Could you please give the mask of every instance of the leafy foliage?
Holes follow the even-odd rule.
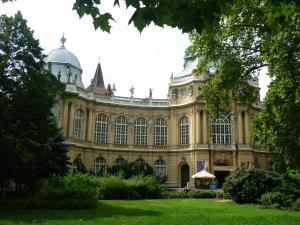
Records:
[[[35,180],[54,174],[64,174],[68,171],[67,164],[67,148],[61,131],[56,124],[56,120],[51,111],[59,96],[63,97],[65,87],[59,80],[48,71],[44,69],[44,56],[37,40],[33,39],[33,33],[28,27],[20,12],[18,12],[15,16],[11,17],[5,16],[0,16],[0,114],[1,118],[0,123],[0,144],[1,148],[0,165],[0,190],[2,190],[4,185],[9,179],[13,179],[18,184],[25,184],[25,186],[32,186]]]
[[[98,177],[96,180],[96,184],[98,188],[99,192],[99,199],[138,199],[153,198],[157,198],[161,196],[161,193],[164,187],[152,176],[144,176],[140,175],[140,176],[133,177],[127,180],[119,176]]]
[[[253,168],[248,170],[241,168],[242,169],[237,169],[234,173],[227,177],[225,182],[223,186],[224,193],[230,197],[233,200],[238,203],[258,203],[262,195],[272,189],[275,185],[273,180],[271,176],[268,176],[267,172]]]
[[[269,192],[267,193],[262,195],[261,200],[261,204],[265,206],[270,206],[275,208],[279,208],[288,207],[291,205],[292,201],[292,199],[287,195],[283,193],[279,192]]]
[[[70,174],[64,177],[55,176],[42,181],[41,187],[39,191],[31,200],[31,206],[35,208],[58,209],[81,209],[92,208],[96,207],[97,201],[97,189],[93,178],[86,174],[75,173],[77,174]]]

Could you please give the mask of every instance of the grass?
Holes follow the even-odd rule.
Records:
[[[214,200],[202,199],[173,199],[169,200],[135,200],[130,201],[120,200],[100,201],[96,209],[75,211],[77,210],[38,210],[26,209],[25,203],[19,200],[16,206],[16,201],[12,202],[6,201],[0,201],[0,225],[12,225],[16,224],[21,225],[33,224],[50,225],[94,225],[98,224],[105,225],[169,225],[251,225],[300,225],[300,212],[284,210],[267,209],[263,209],[258,206],[248,205],[239,205],[229,202],[217,202]]]

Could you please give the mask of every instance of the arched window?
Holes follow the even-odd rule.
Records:
[[[79,110],[76,110],[74,114],[73,129],[73,138],[78,139],[82,139],[83,137],[83,127],[84,117],[84,113],[81,109],[77,109]]]
[[[138,118],[135,120],[134,129],[134,144],[137,145],[147,145],[147,123],[145,119],[143,118]]]
[[[154,145],[159,146],[166,146],[167,144],[167,124],[165,120],[160,118],[161,119],[157,119],[154,124]]]
[[[154,165],[154,170],[156,175],[161,177],[166,175],[166,164],[164,160],[160,159],[156,161]]]
[[[230,115],[224,116],[226,115],[221,114],[220,118],[213,120],[211,124],[211,136],[213,144],[231,144],[231,126]]]
[[[128,128],[127,124],[127,120],[124,116],[120,116],[116,119],[115,124],[115,144],[127,144]]]
[[[180,143],[181,145],[185,145],[189,144],[189,122],[187,117],[185,116],[180,119],[179,127],[180,133]]]
[[[120,157],[116,159],[114,163],[116,165],[124,165],[126,161],[121,157]]]
[[[97,116],[95,122],[95,130],[94,141],[97,143],[107,143],[107,139],[108,123],[108,119],[106,115],[105,114],[101,114]]]
[[[101,175],[106,174],[107,166],[106,161],[103,157],[100,157],[96,158],[94,165],[94,171],[95,175]]]

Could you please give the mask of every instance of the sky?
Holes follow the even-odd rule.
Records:
[[[95,30],[91,19],[87,16],[80,19],[76,12],[71,9],[75,0],[17,0],[16,2],[0,3],[0,14],[14,15],[19,9],[22,13],[24,18],[28,21],[28,25],[34,32],[34,37],[40,40],[40,44],[46,55],[52,50],[61,47],[60,39],[64,33],[66,40],[65,47],[76,55],[80,62],[83,70],[82,78],[85,88],[89,85],[94,75],[97,64],[100,61],[106,87],[108,83],[115,84],[117,90],[115,94],[119,96],[130,96],[129,90],[132,86],[135,88],[134,97],[144,98],[149,96],[149,88],[153,88],[153,98],[166,98],[171,74],[179,74],[183,68],[185,50],[189,45],[188,35],[183,33],[178,29],[173,29],[166,26],[162,28],[152,25],[146,28],[140,33],[132,24],[128,26],[128,21],[134,11],[130,8],[126,10],[125,6],[117,7],[112,7],[113,1],[109,0],[102,0],[103,4],[99,10],[111,11],[116,22],[111,22],[112,28],[110,34],[104,32],[99,29]],[[264,97],[270,79],[265,75],[260,76],[261,96]]]

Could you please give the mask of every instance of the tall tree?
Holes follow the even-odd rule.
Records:
[[[49,71],[44,69],[45,65],[42,50],[39,46],[39,42],[33,38],[33,33],[28,27],[20,12],[14,16],[10,17],[4,15],[0,16],[0,114],[1,118],[0,123],[0,183],[1,187],[10,179],[14,179],[17,183],[30,184],[34,181],[42,177],[46,177],[52,174],[64,174],[67,170],[67,147],[64,143],[62,134],[51,111],[51,109],[60,97],[64,96],[65,86],[54,76]]]

